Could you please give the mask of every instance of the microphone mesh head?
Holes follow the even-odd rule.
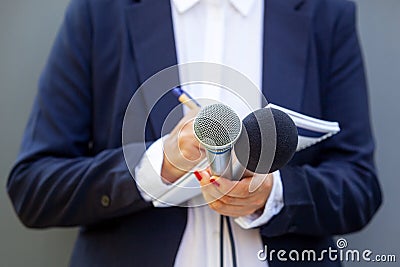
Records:
[[[216,147],[223,147],[231,144],[236,141],[240,134],[242,125],[240,120],[236,113],[228,106],[223,104],[214,104],[203,107],[195,119],[194,124],[194,129],[195,135],[201,143],[207,147],[211,148]]]
[[[247,169],[253,172],[260,173],[271,173],[281,168],[289,162],[293,156],[296,150],[298,142],[298,134],[296,125],[290,117],[284,112],[277,109],[269,108],[262,108],[249,114],[243,121],[244,129],[241,135],[235,145],[235,152],[239,162]]]

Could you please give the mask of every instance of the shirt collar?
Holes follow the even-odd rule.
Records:
[[[179,13],[183,13],[190,9],[191,8],[201,0],[173,0],[174,4],[177,9]]]
[[[255,2],[256,1],[261,1],[259,0],[229,0],[229,1],[235,8],[237,10],[244,16],[247,16]],[[177,9],[179,13],[183,13],[187,11],[193,7],[196,4],[203,0],[173,0],[174,4]],[[214,0],[217,1],[219,0]]]
[[[256,1],[262,1],[260,0],[230,0],[230,2],[242,15],[246,17],[250,12]]]

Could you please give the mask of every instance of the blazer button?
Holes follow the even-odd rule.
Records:
[[[101,198],[101,205],[104,207],[109,207],[110,203],[110,199],[109,196],[105,195],[104,194]]]

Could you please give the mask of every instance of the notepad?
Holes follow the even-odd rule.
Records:
[[[296,112],[270,103],[266,107],[277,109],[282,111],[289,115],[294,122],[297,127],[298,133],[298,143],[296,151],[299,151],[313,145],[318,143],[336,134],[340,131],[339,123],[337,122],[328,121],[319,119]]]
[[[340,132],[339,122],[328,121],[319,119],[296,112],[282,107],[275,104],[269,103],[266,107],[280,110],[288,114],[295,124],[298,131],[298,143],[296,152],[300,151],[316,144]],[[170,186],[170,190],[165,192],[155,200],[153,200],[153,205],[156,207],[166,207],[180,204],[202,193],[199,184],[199,183],[193,173],[189,172]],[[200,170],[206,168],[208,163],[205,159],[192,169],[194,170]]]

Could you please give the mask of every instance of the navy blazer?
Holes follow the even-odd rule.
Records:
[[[39,89],[24,136],[20,153],[9,177],[7,188],[17,214],[26,226],[36,228],[71,226],[81,226],[71,261],[71,266],[172,266],[185,228],[187,212],[186,208],[156,208],[142,199],[125,163],[121,147],[121,131],[124,112],[133,93],[150,76],[163,69],[177,63],[170,0],[72,0],[39,83]],[[280,170],[284,189],[284,209],[268,223],[260,227],[261,237],[270,250],[313,249],[320,250],[334,247],[331,236],[357,231],[367,224],[381,203],[381,195],[373,160],[374,145],[370,127],[367,93],[362,60],[355,25],[355,8],[353,3],[345,0],[265,0],[263,75],[262,89],[268,101],[315,117],[339,122],[342,130],[339,134],[297,154],[289,164]],[[146,137],[149,142],[159,139],[161,125],[166,115],[178,103],[174,97],[167,95],[150,117]],[[339,262],[281,262],[274,258],[269,266],[339,266]],[[138,148],[137,161],[144,151]]]

